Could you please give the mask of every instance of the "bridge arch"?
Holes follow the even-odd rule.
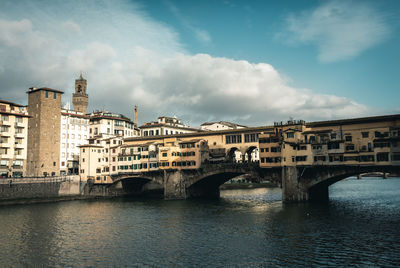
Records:
[[[140,176],[124,176],[122,177],[118,177],[113,183],[110,187],[115,190],[122,192],[125,195],[135,195],[143,193],[143,189],[145,185],[151,182],[152,180],[151,178]]]
[[[232,147],[227,150],[227,152],[226,159],[230,162],[242,162],[243,160],[243,154],[241,150],[237,147]]]
[[[255,180],[259,181],[261,177],[264,177],[264,171],[259,168],[257,164],[245,163],[241,164],[233,163],[226,163],[224,164],[214,165],[210,165],[206,167],[200,172],[189,177],[186,183],[186,187],[187,197],[219,197],[219,186],[231,179],[237,177],[241,175],[247,175]],[[272,171],[269,172],[272,174]]]
[[[245,161],[248,162],[256,162],[258,159],[258,147],[256,146],[251,146],[247,148],[245,154]]]
[[[329,200],[329,186],[337,182],[352,176],[356,176],[360,174],[375,172],[391,173],[400,174],[400,166],[382,166],[376,165],[374,166],[325,166],[303,167],[285,167],[282,175],[283,185],[283,200],[287,202],[296,201],[304,201],[308,200],[312,201],[325,202]],[[292,169],[291,171],[287,169]]]

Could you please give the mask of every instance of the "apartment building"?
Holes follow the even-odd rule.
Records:
[[[130,119],[122,114],[118,114],[106,111],[98,111],[90,114],[89,113],[90,123],[89,133],[90,139],[99,135],[109,135],[109,136],[113,135],[125,137],[134,137],[140,135],[140,131]]]
[[[79,156],[80,150],[78,146],[83,145],[88,143],[89,133],[89,117],[81,112],[63,108],[61,111],[61,125],[60,156],[60,174],[79,174]]]
[[[156,136],[171,135],[200,132],[199,130],[188,126],[183,124],[181,120],[175,117],[170,117],[162,116],[158,118],[157,122],[150,122],[143,124],[145,125],[140,126],[141,136]]]
[[[27,146],[28,124],[28,120],[29,116],[26,107],[22,105],[3,100],[0,100],[0,177],[18,177],[25,176],[26,172]]]
[[[123,141],[121,136],[108,137],[107,135],[102,135],[95,138],[90,138],[88,144],[77,146],[80,150],[79,159],[79,173],[83,182],[91,178],[96,183],[111,183],[112,181],[111,176],[118,173],[118,157],[120,153],[121,146]]]

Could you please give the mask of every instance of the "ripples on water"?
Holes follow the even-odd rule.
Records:
[[[67,202],[0,207],[0,252],[1,266],[32,267],[60,266],[71,267],[242,267],[289,266],[398,266],[400,262],[400,179],[367,178],[362,180],[348,179],[330,187],[330,204],[281,204],[281,189],[228,190],[221,192],[221,199],[212,201],[186,200],[175,201],[122,199]]]

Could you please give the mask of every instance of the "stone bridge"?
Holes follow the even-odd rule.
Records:
[[[388,173],[400,175],[400,166],[351,166],[347,165],[327,166],[318,165],[312,166],[297,166],[269,168],[260,168],[257,163],[222,163],[218,164],[207,164],[196,170],[162,170],[137,174],[121,174],[114,177],[114,183],[108,186],[108,192],[117,195],[151,193],[157,193],[167,199],[184,199],[196,197],[219,197],[219,186],[231,179],[240,175],[247,174],[254,178],[262,178],[270,181],[282,186],[282,200],[285,202],[320,201],[327,201],[329,197],[328,187],[334,183],[351,176],[356,176],[360,174],[376,172]]]

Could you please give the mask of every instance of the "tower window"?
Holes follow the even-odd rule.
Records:
[[[56,99],[56,92],[53,92],[53,98]]]
[[[48,98],[49,96],[49,92],[47,91],[45,91],[45,97]]]
[[[78,93],[81,93],[82,92],[82,88],[81,85],[78,85]]]

